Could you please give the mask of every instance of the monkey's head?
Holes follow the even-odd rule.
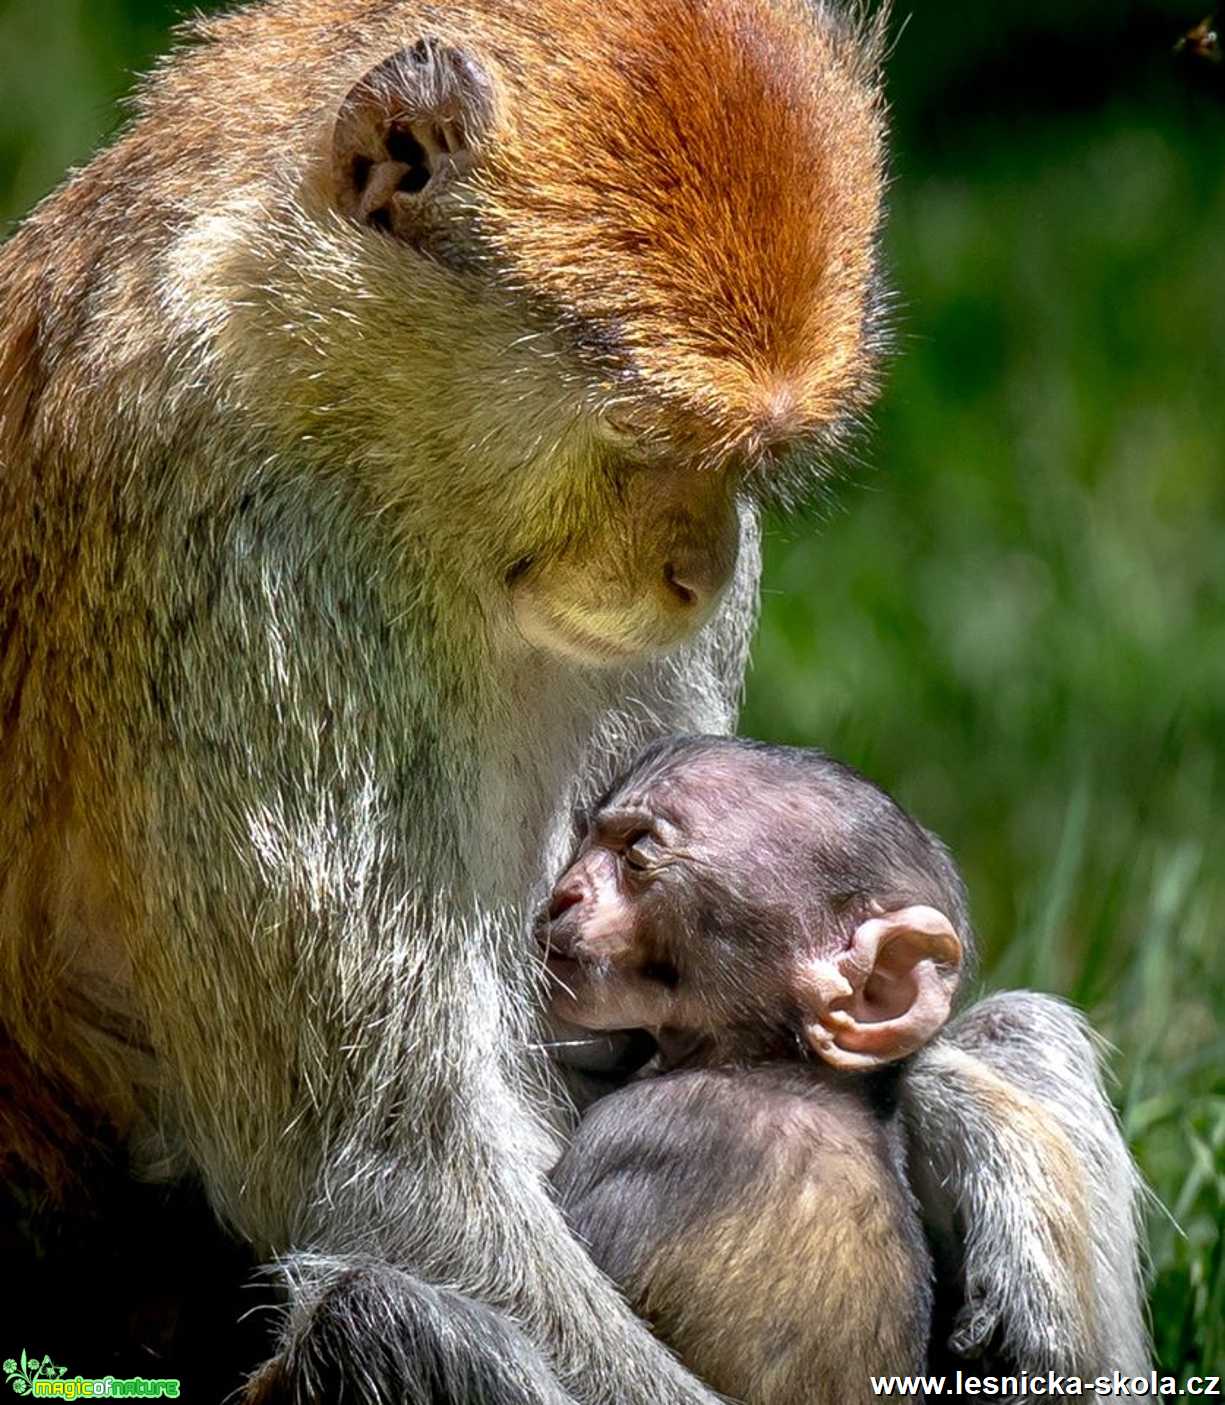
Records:
[[[877,75],[879,37],[806,0],[619,0],[616,4],[513,3],[435,9],[424,31],[416,6],[378,5],[326,56],[334,97],[284,141],[317,131],[293,200],[249,206],[250,239],[225,268],[230,323],[235,361],[261,360],[255,412],[288,419],[303,453],[357,466],[384,521],[401,512],[415,558],[464,583],[493,633],[589,664],[621,663],[672,649],[711,617],[736,567],[743,514],[763,497],[786,499],[824,474],[824,452],[871,398],[880,318],[876,247],[881,210],[883,117]],[[216,221],[186,248],[195,280],[215,245]]]
[[[943,846],[871,782],[817,752],[723,738],[691,737],[666,740],[648,749],[598,807],[572,866],[560,877],[537,930],[554,987],[553,1012],[572,1024],[591,1029],[640,1029],[714,1036],[735,1047],[806,1048],[836,1068],[864,1069],[905,1056],[929,1041],[947,1020],[971,939],[961,879]]]

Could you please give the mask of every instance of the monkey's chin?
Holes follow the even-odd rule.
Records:
[[[524,588],[512,591],[512,608],[515,624],[522,638],[531,646],[579,665],[591,668],[618,668],[660,657],[678,647],[694,634],[699,621],[692,627],[681,627],[659,616],[649,624],[638,614],[618,617],[608,613],[595,618],[579,619],[550,608],[534,593]]]

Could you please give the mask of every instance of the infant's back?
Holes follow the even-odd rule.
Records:
[[[913,1344],[927,1341],[930,1316],[930,1262],[915,1204],[905,1182],[901,1137],[890,1113],[865,1096],[863,1079],[839,1080],[810,1065],[779,1063],[750,1068],[698,1068],[639,1080],[591,1108],[552,1177],[568,1219],[599,1265],[620,1285],[638,1312],[715,1389],[754,1405],[848,1405],[873,1399],[866,1374],[912,1373],[924,1369]]]

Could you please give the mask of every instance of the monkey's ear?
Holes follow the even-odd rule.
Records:
[[[814,1018],[805,1031],[810,1046],[829,1064],[847,1070],[865,1069],[903,1057],[926,1044],[948,1022],[963,955],[962,945],[947,917],[931,907],[915,905],[863,921],[855,931],[849,947],[836,958],[813,963],[805,972],[804,986]]]
[[[343,101],[334,127],[332,143],[332,179],[336,203],[344,215],[410,241],[418,236],[436,198],[472,165],[474,153],[492,117],[492,89],[484,71],[471,57],[434,39],[424,38],[385,59],[358,82]]]

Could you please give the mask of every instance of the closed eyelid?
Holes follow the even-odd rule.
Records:
[[[603,839],[619,840],[623,842],[633,836],[640,835],[656,837],[658,830],[655,816],[647,811],[634,809],[606,810],[596,817],[594,832]]]

